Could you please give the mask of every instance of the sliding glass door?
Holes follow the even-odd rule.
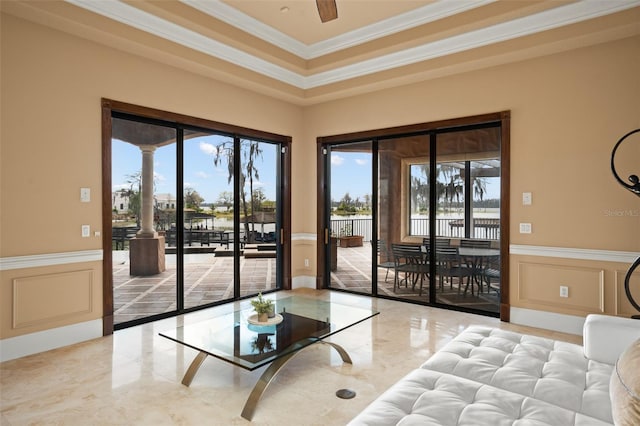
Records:
[[[506,270],[503,261],[506,245],[502,243],[508,216],[502,199],[504,180],[505,129],[500,114],[488,118],[483,116],[478,121],[461,119],[459,124],[439,127],[437,123],[366,132],[377,136],[364,142],[350,142],[351,137],[360,138],[362,134],[334,136],[320,139],[324,155],[326,190],[323,202],[325,228],[334,238],[328,239],[325,248],[325,285],[330,288],[371,294],[414,302],[494,315],[498,315],[508,293],[504,280]],[[349,248],[339,239],[345,232],[349,234],[359,220],[371,221],[367,232],[362,232],[362,249]],[[370,207],[365,216],[357,209],[344,213],[356,185],[366,188]],[[347,176],[342,175],[344,164],[353,164]],[[356,167],[357,161],[371,165],[367,170]]]
[[[137,121],[122,117],[112,117],[111,166],[111,241],[114,319],[117,324],[137,321],[141,319],[177,310],[178,306],[178,281],[176,273],[177,262],[175,252],[165,248],[166,241],[171,241],[171,236],[165,233],[175,221],[177,181],[177,129],[157,123]]]
[[[435,216],[435,226],[431,234],[436,236],[429,250],[434,252],[433,260],[436,266],[436,280],[435,294],[437,303],[495,314],[500,312],[501,275],[500,270],[500,216],[501,193],[500,189],[501,163],[501,127],[494,124],[461,129],[449,129],[435,134],[435,166],[431,178],[434,184],[433,209]]]
[[[234,231],[233,208],[233,178],[229,179],[228,157],[220,151],[223,146],[233,146],[233,137],[200,130],[185,129],[184,134],[183,164],[180,188],[182,186],[182,226],[178,228],[183,240],[180,245],[182,253],[180,257],[182,269],[179,274],[183,279],[183,293],[185,309],[193,308],[234,298],[234,259],[232,245]],[[171,247],[178,246],[172,237]],[[175,235],[176,227],[169,232]]]
[[[289,203],[284,183],[288,167],[289,138],[272,135],[274,140],[268,138],[244,137],[201,126],[204,120],[196,120],[200,126],[119,112],[110,111],[109,142],[105,145],[110,158],[109,174],[104,176],[110,192],[108,229],[112,241],[104,260],[109,269],[105,275],[105,289],[112,298],[114,329],[121,328],[256,294],[280,289],[289,272],[282,267],[287,243],[282,237],[289,221],[283,207]]]
[[[281,215],[279,201],[280,175],[278,171],[281,166],[281,147],[277,144],[249,139],[239,141],[241,178],[240,186],[244,189],[240,191],[240,240],[244,242],[243,253],[240,264],[240,295],[246,296],[279,288],[280,276],[278,259],[282,256],[280,243]]]
[[[372,253],[373,247],[371,243],[373,235],[372,204],[373,195],[372,188],[372,141],[360,142],[333,146],[327,151],[328,189],[327,214],[330,218],[328,250],[330,260],[330,286],[334,288],[347,289],[354,292],[372,294]]]

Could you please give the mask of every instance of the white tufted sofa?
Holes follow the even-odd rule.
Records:
[[[348,424],[353,425],[551,425],[555,426],[578,425],[613,425],[609,386],[615,363],[619,355],[640,336],[640,321],[600,315],[589,315],[584,324],[584,346],[577,345],[486,327],[470,327],[435,354],[419,368],[413,371],[390,388]]]

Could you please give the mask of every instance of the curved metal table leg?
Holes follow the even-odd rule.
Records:
[[[279,371],[290,359],[302,350],[298,350],[275,360],[263,373],[254,387],[246,402],[241,415],[244,418],[251,421],[259,400],[268,386]],[[341,346],[331,342],[326,342],[321,340],[317,342],[327,344],[334,348],[340,355],[344,363],[352,364],[352,360],[346,351]]]
[[[203,352],[199,352],[198,354],[192,362],[184,376],[182,382],[183,385],[188,386],[190,385],[196,373],[204,360],[208,355],[207,353]]]
[[[352,360],[348,354],[344,349],[344,348],[337,344],[330,342],[324,341],[320,341],[320,343],[326,344],[331,346],[332,347],[338,352],[341,357],[341,358],[344,363],[353,364]]]

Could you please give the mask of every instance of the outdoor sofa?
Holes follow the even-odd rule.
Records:
[[[430,358],[419,368],[411,372],[385,392],[348,424],[352,425],[550,425],[557,426],[578,425],[601,426],[614,424],[619,425],[640,425],[640,320],[600,315],[589,315],[584,323],[583,346],[492,328],[475,326],[467,329]]]

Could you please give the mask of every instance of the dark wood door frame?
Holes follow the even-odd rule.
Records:
[[[101,137],[102,141],[102,212],[103,244],[103,271],[102,275],[103,301],[103,335],[113,334],[114,328],[114,319],[112,237],[111,163],[112,159],[111,149],[112,135],[112,113],[117,112],[152,120],[159,120],[181,126],[197,127],[215,132],[234,136],[278,143],[286,149],[283,155],[281,171],[282,207],[282,219],[280,233],[280,243],[282,247],[282,289],[291,289],[291,199],[291,137],[232,125],[170,112],[131,104],[103,98],[101,102],[102,113],[101,117],[102,125]]]
[[[316,279],[316,288],[323,289],[327,280],[327,249],[329,241],[328,223],[329,219],[329,212],[325,205],[325,201],[327,193],[326,181],[327,175],[325,156],[328,145],[385,139],[408,135],[423,134],[441,131],[451,128],[461,128],[488,123],[500,123],[501,133],[500,153],[501,160],[500,241],[501,263],[500,319],[507,322],[510,320],[509,283],[509,247],[510,237],[509,233],[510,177],[510,111],[502,111],[494,113],[402,126],[320,137],[317,138],[317,233],[319,237],[317,241],[317,257],[318,273]]]

